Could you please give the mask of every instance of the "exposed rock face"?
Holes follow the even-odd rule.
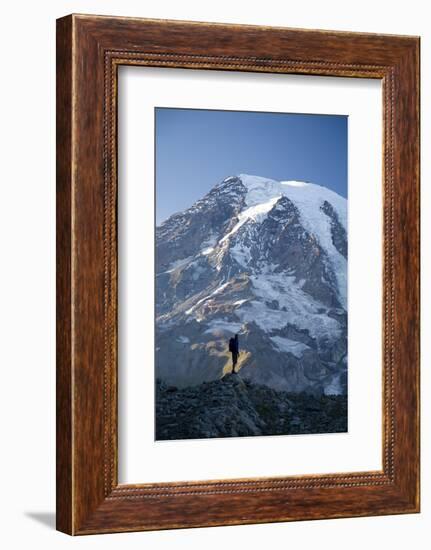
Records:
[[[335,396],[321,396],[317,398],[305,393],[299,394],[292,394],[242,380],[240,375],[229,374],[222,379],[183,389],[178,389],[158,381],[156,392],[156,439],[161,440],[273,435],[347,432],[347,399],[345,395]]]
[[[156,229],[156,376],[166,383],[182,388],[218,379],[231,368],[228,338],[238,331],[241,351],[238,366],[244,380],[291,392],[307,392],[313,394],[344,394],[347,386],[347,200],[326,188],[302,182],[280,182],[254,176],[242,175],[227,178],[186,211],[172,216]]]
[[[331,220],[331,231],[332,241],[339,253],[343,255],[343,257],[347,259],[347,237],[346,230],[340,222],[337,213],[329,202],[325,200],[322,206],[322,210]]]

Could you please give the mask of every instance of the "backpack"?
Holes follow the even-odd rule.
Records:
[[[233,352],[234,350],[235,345],[234,343],[234,339],[232,338],[230,338],[229,343],[229,352]]]

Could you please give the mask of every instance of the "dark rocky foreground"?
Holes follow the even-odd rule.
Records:
[[[293,393],[278,391],[263,385],[259,385],[245,381],[238,374],[230,374],[219,380],[203,383],[199,385],[181,389],[157,381],[156,392],[156,440],[163,440],[270,435],[326,433],[347,432],[347,396],[314,396],[303,393]]]

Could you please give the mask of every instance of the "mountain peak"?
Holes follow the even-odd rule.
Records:
[[[312,183],[290,180],[277,180],[249,174],[227,176],[192,206],[169,220],[156,231],[156,317],[157,375],[168,383],[184,387],[215,379],[229,362],[227,344],[230,335],[241,331],[242,360],[244,377],[273,387],[299,391],[343,392],[345,388],[342,375],[345,369],[347,315],[347,201],[332,190]]]
[[[262,202],[266,202],[270,199],[276,196],[286,196],[292,200],[298,200],[301,202],[313,203],[320,207],[326,199],[333,205],[345,228],[346,228],[346,217],[343,215],[346,211],[346,199],[327,187],[305,181],[293,180],[282,180],[280,181],[260,176],[245,174],[240,174],[227,179],[223,181],[226,181],[231,179],[236,181],[240,180],[247,191],[246,200],[247,206],[253,206]]]
[[[269,183],[273,183],[290,186],[297,187],[304,187],[310,185],[314,185],[307,181],[297,180],[277,180],[263,176],[241,173],[236,176],[230,176],[233,178],[237,177],[241,179],[246,186],[265,185]],[[226,178],[226,180],[231,178]]]

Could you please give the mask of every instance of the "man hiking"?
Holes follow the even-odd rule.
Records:
[[[235,337],[230,338],[229,343],[229,350],[232,354],[232,373],[235,373],[235,367],[237,363],[239,353],[239,349],[238,334],[236,334]]]

